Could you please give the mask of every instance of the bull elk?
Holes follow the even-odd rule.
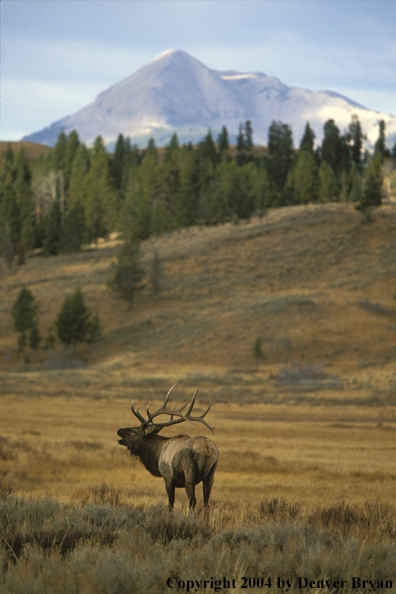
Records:
[[[128,448],[132,456],[138,458],[152,475],[164,478],[169,502],[169,508],[173,509],[175,497],[175,488],[185,488],[189,501],[189,509],[194,508],[196,504],[195,491],[195,486],[202,481],[203,485],[203,496],[204,506],[208,505],[214,479],[214,475],[218,460],[218,451],[216,445],[209,439],[203,436],[193,437],[183,434],[172,437],[165,437],[157,434],[164,428],[186,421],[194,426],[196,421],[202,423],[214,433],[213,428],[204,419],[210,408],[211,404],[201,416],[193,417],[192,413],[198,389],[195,392],[191,400],[178,409],[174,406],[172,410],[166,409],[170,394],[175,386],[169,390],[161,407],[152,414],[149,409],[150,402],[146,408],[147,418],[146,420],[132,402],[131,407],[132,412],[140,421],[140,427],[122,428],[117,431],[119,438],[118,443]],[[153,421],[160,415],[170,415],[170,421],[159,423]]]

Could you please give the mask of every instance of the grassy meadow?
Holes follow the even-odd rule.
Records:
[[[262,220],[210,228],[195,227],[148,239],[142,246],[142,261],[149,274],[155,249],[162,260],[161,292],[153,295],[149,280],[131,308],[107,287],[120,243],[113,238],[73,255],[28,258],[24,266],[9,268],[0,263],[0,593],[227,591],[384,592],[396,587],[396,302],[396,208],[389,204],[375,212],[375,222],[367,226],[349,204],[329,204],[270,210]],[[220,457],[208,513],[202,509],[202,488],[199,484],[197,511],[188,515],[185,490],[177,489],[175,511],[169,515],[163,479],[154,478],[117,443],[116,429],[136,424],[129,407],[132,399],[144,410],[149,401],[158,406],[176,380],[171,402],[184,403],[198,386],[197,413],[213,401],[207,420],[214,426]],[[54,322],[65,296],[80,286],[91,309],[98,312],[103,324],[103,342],[78,346],[72,358],[58,343],[53,350],[30,353],[26,364],[17,349],[9,310],[23,285],[31,290],[40,307],[40,329],[43,337]],[[261,337],[264,357],[255,362],[252,352],[255,339]],[[188,426],[182,429],[191,435],[210,434],[205,428]],[[178,427],[162,432],[168,436],[181,432]]]

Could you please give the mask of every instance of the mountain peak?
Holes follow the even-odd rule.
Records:
[[[195,64],[208,69],[204,64],[183,50],[179,49],[170,49],[163,52],[157,56],[141,69],[140,70],[144,69],[149,68],[154,65],[161,67],[171,67],[175,68],[189,66]]]
[[[266,144],[268,136],[268,129],[274,119],[291,125],[296,145],[303,134],[306,122],[309,121],[319,143],[323,135],[323,124],[332,117],[340,129],[346,129],[354,113],[358,116],[364,131],[368,136],[370,145],[374,143],[378,135],[378,120],[385,119],[388,142],[396,141],[396,118],[368,110],[349,99],[331,91],[316,92],[288,86],[275,77],[258,72],[241,73],[234,70],[218,71],[210,68],[197,59],[181,49],[167,49],[127,78],[100,93],[94,102],[73,115],[57,121],[48,128],[23,138],[31,141],[54,145],[61,130],[68,134],[75,128],[83,142],[91,144],[99,134],[108,143],[114,143],[120,133],[131,138],[132,142],[145,146],[150,137],[154,137],[159,145],[167,144],[173,132],[177,131],[180,142],[198,142],[204,137],[209,127],[215,136],[223,126],[227,127],[231,138],[237,134],[240,123],[250,119],[254,133],[254,141],[258,144]]]
[[[188,56],[190,59],[192,56],[183,50],[179,49],[168,49],[163,52],[157,56],[152,60],[152,62],[156,61],[161,60],[168,57],[183,57]]]

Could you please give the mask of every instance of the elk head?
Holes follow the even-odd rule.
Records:
[[[203,419],[209,411],[212,404],[210,404],[205,412],[200,417],[192,417],[191,413],[194,406],[198,390],[196,390],[191,400],[176,411],[176,404],[172,410],[165,410],[170,396],[177,383],[168,392],[162,405],[157,411],[151,413],[149,409],[151,403],[149,403],[146,409],[147,419],[145,419],[139,411],[139,405],[135,410],[135,403],[131,402],[131,411],[140,422],[140,426],[120,429],[116,432],[122,439],[118,440],[118,444],[126,446],[129,450],[143,439],[159,433],[163,428],[175,425],[186,421],[194,426],[196,422],[201,422],[214,433],[214,429]],[[170,420],[162,423],[154,422],[154,418],[161,415],[170,415]],[[183,415],[183,410],[188,406],[187,410]]]

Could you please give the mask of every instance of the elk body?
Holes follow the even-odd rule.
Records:
[[[140,421],[140,427],[122,428],[116,432],[121,439],[117,442],[128,448],[132,456],[138,458],[152,475],[164,478],[169,502],[169,508],[173,510],[176,488],[185,488],[189,501],[190,510],[196,506],[195,486],[201,482],[203,483],[203,499],[206,507],[208,504],[218,460],[218,451],[216,445],[209,439],[203,436],[193,437],[183,434],[172,437],[166,437],[157,435],[162,429],[186,421],[190,423],[201,422],[214,433],[213,429],[204,419],[211,406],[199,417],[193,417],[191,413],[194,406],[198,388],[195,392],[191,400],[179,409],[165,410],[170,395],[175,385],[169,391],[161,407],[152,414],[149,410],[150,403],[147,407],[147,420],[139,412],[139,407],[135,408],[133,401],[131,405],[132,412]],[[170,415],[170,421],[159,423],[155,423],[153,419],[161,415]],[[187,406],[187,411],[182,413]]]

